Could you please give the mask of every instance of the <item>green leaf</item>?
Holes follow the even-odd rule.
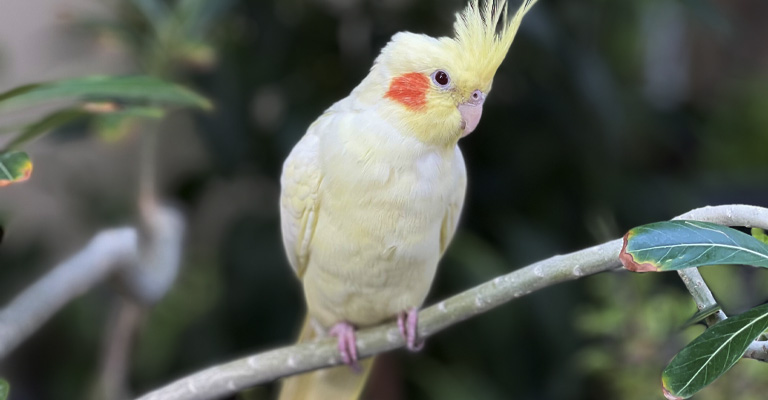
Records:
[[[8,397],[10,392],[10,384],[4,379],[0,378],[0,400],[7,400]]]
[[[759,228],[751,228],[751,235],[762,242],[768,244],[768,234],[766,234],[764,230]]]
[[[73,122],[80,119],[87,117],[89,113],[79,108],[66,109],[55,112],[24,128],[20,134],[6,145],[5,149],[8,150],[17,148],[21,145],[30,141],[46,133],[59,127]]]
[[[5,152],[0,154],[0,187],[6,186],[15,183],[21,182],[27,180],[30,176],[32,172],[32,163],[27,154],[23,152]]]
[[[42,84],[28,84],[26,85],[20,86],[3,93],[0,93],[0,103],[1,103],[11,98],[22,95],[29,92],[33,91]]]
[[[106,114],[106,115],[97,116],[93,119],[91,127],[95,131],[104,139],[110,141],[115,141],[125,136],[133,127],[134,118],[126,117],[127,116]]]
[[[768,268],[768,245],[740,231],[716,224],[694,221],[675,220],[644,225],[630,230],[624,237],[624,244],[620,254],[620,260],[626,269],[637,272],[676,270],[707,265],[726,264],[743,264]]]
[[[750,344],[768,328],[768,304],[764,304],[737,316],[731,317],[712,326],[688,345],[671,361],[662,374],[662,383],[665,396],[669,399],[684,399],[690,397],[703,388],[713,382],[732,367],[743,355]]]
[[[163,119],[166,113],[162,108],[154,107],[125,107],[113,112],[107,113],[105,115],[115,116],[130,117],[138,118],[157,119]]]
[[[149,76],[121,76],[117,77],[103,76],[93,76],[88,77],[27,85],[0,94],[0,109],[4,109],[35,105],[56,100],[74,99],[89,101],[116,101],[130,103],[143,103],[172,106],[182,106],[211,109],[212,105],[208,99],[182,86]]]
[[[160,119],[165,116],[165,112],[162,108],[141,106],[130,106],[120,107],[113,103],[88,103],[81,107],[69,108],[57,111],[44,117],[40,120],[21,129],[21,133],[6,145],[5,150],[15,149],[51,131],[71,123],[93,117],[97,120],[124,121],[137,118]],[[115,128],[116,123],[110,123],[110,127]]]
[[[709,317],[722,310],[722,307],[718,304],[714,304],[706,308],[698,311],[682,326],[686,327],[694,325],[704,321]]]
[[[165,111],[159,108],[143,107],[134,107],[114,112],[94,115],[92,121],[92,127],[103,139],[112,141],[119,140],[134,128],[139,119],[162,119],[165,115]]]

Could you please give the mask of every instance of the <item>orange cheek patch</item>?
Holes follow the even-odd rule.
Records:
[[[401,75],[394,78],[391,82],[385,97],[400,103],[412,110],[418,110],[423,108],[426,104],[426,94],[429,87],[429,78],[421,73],[414,72]]]

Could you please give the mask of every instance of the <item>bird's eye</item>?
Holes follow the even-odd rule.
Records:
[[[449,76],[445,71],[441,70],[436,70],[432,75],[432,79],[437,85],[441,87],[445,87],[449,85],[450,81],[450,77]]]

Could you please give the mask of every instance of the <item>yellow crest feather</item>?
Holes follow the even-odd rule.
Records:
[[[483,81],[490,81],[505,57],[519,28],[524,15],[530,10],[537,0],[524,0],[521,5],[510,20],[508,20],[508,5],[507,0],[485,0],[484,7],[480,7],[479,0],[472,0],[465,10],[457,15],[457,19],[454,25],[455,39],[466,56],[466,60],[472,60],[476,72]],[[500,32],[498,26],[501,21],[502,25]]]

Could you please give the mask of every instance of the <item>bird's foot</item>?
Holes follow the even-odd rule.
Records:
[[[359,371],[358,357],[356,345],[355,327],[347,322],[339,322],[332,327],[329,332],[332,336],[336,336],[338,340],[338,349],[343,362],[354,370]]]
[[[407,349],[413,352],[418,352],[425,346],[423,341],[416,342],[418,322],[418,308],[413,308],[407,311],[404,311],[398,314],[398,325],[400,332],[405,339]]]

